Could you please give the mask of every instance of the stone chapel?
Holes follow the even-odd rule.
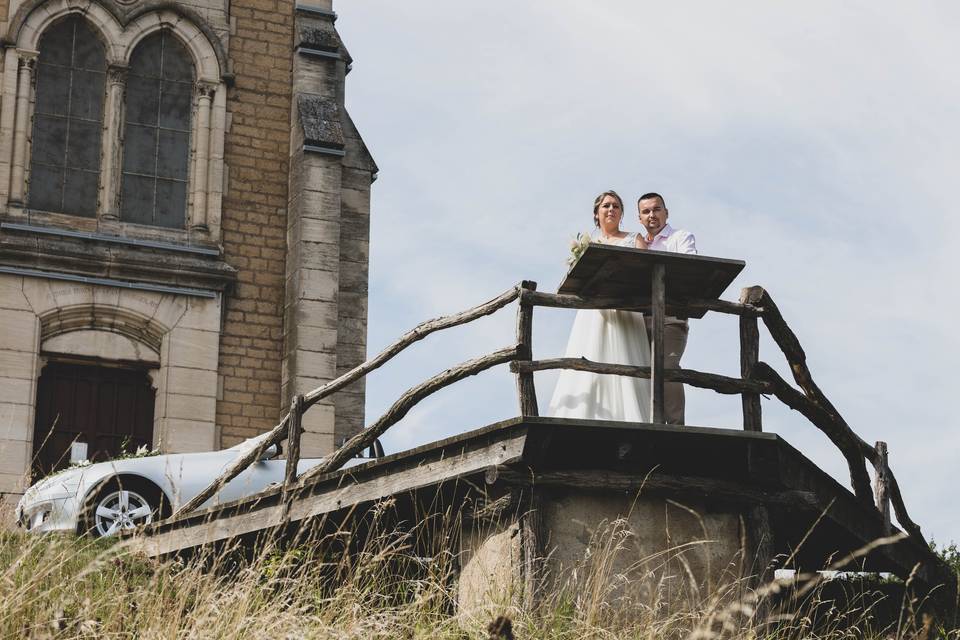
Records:
[[[275,426],[295,394],[310,390],[363,362],[366,345],[370,188],[378,170],[344,106],[344,81],[352,61],[336,30],[332,0],[71,0],[0,0],[0,497],[9,505],[35,477],[68,464],[72,442],[86,443],[89,457],[99,461],[145,445],[167,452],[205,451],[230,446]],[[304,416],[303,456],[323,455],[364,425],[364,389],[361,381]]]

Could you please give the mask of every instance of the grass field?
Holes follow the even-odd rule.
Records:
[[[547,591],[536,611],[524,611],[509,600],[473,618],[456,611],[455,556],[444,550],[428,553],[408,535],[384,531],[364,547],[346,555],[332,550],[345,547],[342,539],[302,545],[282,551],[266,545],[253,557],[223,550],[184,562],[158,562],[127,553],[122,544],[63,536],[0,535],[0,638],[435,638],[478,639],[501,637],[557,639],[722,638],[888,638],[919,639],[945,637],[960,640],[960,635],[939,630],[936,621],[916,613],[918,603],[902,596],[902,585],[845,580],[779,581],[750,590],[737,583],[716,586],[693,601],[673,602],[662,596],[629,607],[607,603],[610,587],[623,577],[610,575],[604,556],[617,548],[617,538],[600,539],[582,569],[593,573],[585,583],[593,587],[573,592],[558,584]],[[498,615],[503,636],[491,635],[487,628]]]

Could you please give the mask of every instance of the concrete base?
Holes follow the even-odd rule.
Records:
[[[753,566],[754,554],[745,548],[750,537],[743,515],[737,510],[711,511],[702,504],[684,504],[668,499],[566,488],[538,492],[539,515],[528,512],[509,517],[501,524],[479,524],[461,536],[461,568],[457,591],[460,614],[476,620],[487,620],[515,608],[533,606],[555,599],[578,602],[578,609],[628,621],[656,615],[668,603],[671,616],[684,608],[698,608],[705,598],[722,594],[739,594]]]

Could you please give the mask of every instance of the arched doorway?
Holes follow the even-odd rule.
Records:
[[[131,452],[144,445],[152,445],[155,396],[147,368],[125,368],[73,361],[50,361],[43,369],[38,382],[34,435],[32,474],[37,478],[69,465],[71,444],[76,441],[87,443],[88,459],[95,462],[113,458],[125,451]]]

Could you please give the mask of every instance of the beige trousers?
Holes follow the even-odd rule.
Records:
[[[664,368],[679,368],[681,358],[686,346],[688,335],[688,325],[686,321],[678,321],[672,318],[667,318],[664,329]],[[668,424],[681,425],[685,423],[685,398],[683,384],[676,382],[668,382],[664,384],[665,419]],[[652,319],[648,317],[645,320],[648,337],[652,337]]]

